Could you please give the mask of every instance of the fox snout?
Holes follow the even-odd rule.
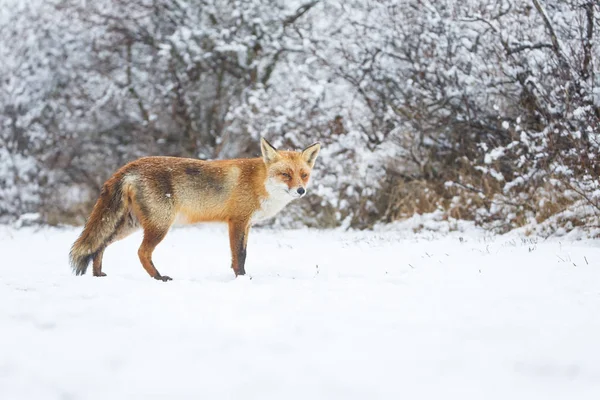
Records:
[[[303,197],[306,193],[306,189],[304,187],[300,186],[298,187],[289,188],[288,192],[290,196],[291,196],[294,198],[299,198]]]
[[[296,198],[300,198],[304,196],[306,194],[306,190],[304,187],[300,186],[296,188],[290,188],[289,192],[290,194],[291,195]]]

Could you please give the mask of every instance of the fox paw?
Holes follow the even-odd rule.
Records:
[[[93,276],[98,277],[103,277],[107,276],[106,273],[102,272],[98,273],[93,273]]]
[[[165,282],[170,281],[173,279],[168,276],[162,276],[160,275],[156,277],[153,277],[157,280],[158,280]]]

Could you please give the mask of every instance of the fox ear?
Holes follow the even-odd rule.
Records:
[[[261,137],[261,152],[264,160],[267,164],[273,162],[279,158],[279,155],[276,148],[272,145],[263,137]]]
[[[314,165],[317,157],[321,147],[320,141],[315,143],[309,146],[302,151],[302,157],[305,162],[312,168]]]

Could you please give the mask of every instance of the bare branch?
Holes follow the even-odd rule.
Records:
[[[539,44],[529,45],[521,45],[516,47],[510,48],[508,45],[506,49],[508,55],[516,54],[525,50],[530,50],[548,48],[552,49],[554,45],[550,44],[542,43],[537,43]]]
[[[288,16],[284,21],[284,26],[287,26],[292,24],[306,13],[312,8],[320,1],[318,0],[304,4],[297,9],[295,14]]]
[[[594,29],[594,4],[590,1],[583,6],[585,9],[587,25],[586,27],[587,29],[586,36],[584,40],[583,48],[584,52],[584,56],[582,68],[582,78],[587,79],[590,75],[590,66],[592,58],[591,55],[593,39]],[[593,65],[591,69],[593,75]]]
[[[562,51],[558,38],[550,20],[549,19],[540,1],[541,0],[532,0],[533,4],[540,15],[547,30],[550,36],[552,44],[552,48],[558,60],[561,67],[566,73],[570,74],[570,68],[568,63]]]

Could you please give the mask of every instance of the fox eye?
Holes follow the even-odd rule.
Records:
[[[291,175],[287,173],[281,173],[281,175],[287,179],[291,179]]]
[[[301,177],[302,179],[306,179],[308,176],[308,174],[306,173],[302,173]]]

